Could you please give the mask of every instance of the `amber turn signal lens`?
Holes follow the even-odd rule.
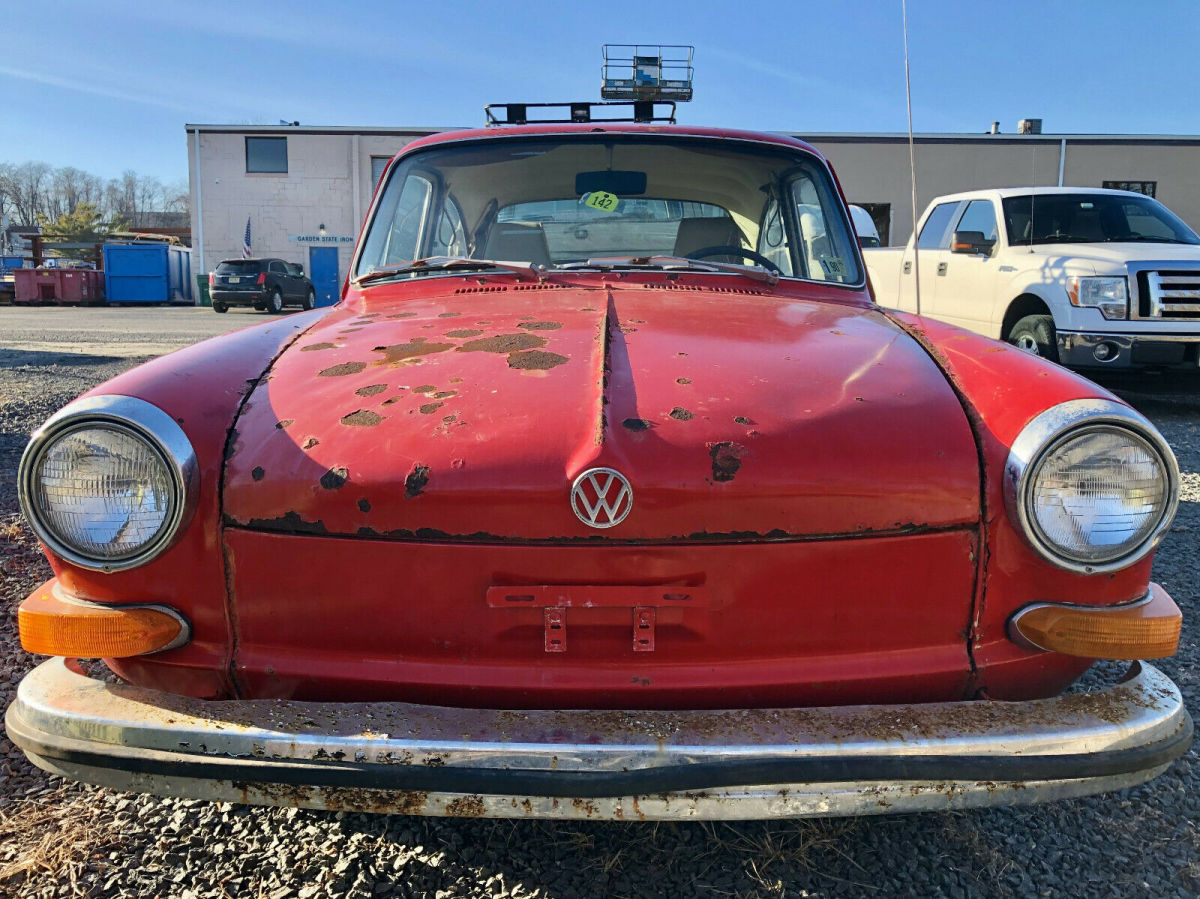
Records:
[[[1015,641],[1041,649],[1074,656],[1098,659],[1150,659],[1168,657],[1176,652],[1181,631],[1182,613],[1168,594],[1156,584],[1151,584],[1149,599],[1115,606],[1095,607],[1048,603],[1025,607],[1010,620],[1010,628]]]
[[[61,598],[46,585],[27,598],[18,608],[18,625],[21,644],[28,652],[48,655],[90,658],[117,658],[141,655],[161,650],[177,642],[183,633],[184,625],[181,619],[157,608],[108,606]]]

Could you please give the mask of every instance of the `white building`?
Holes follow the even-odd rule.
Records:
[[[379,176],[390,158],[413,139],[447,129],[210,125],[187,125],[191,195],[191,226],[196,272],[210,272],[223,258],[239,258],[248,221],[253,256],[277,256],[303,265],[313,279],[321,305],[336,301],[360,227]],[[1137,190],[1157,197],[1194,228],[1200,228],[1200,136],[1015,134],[917,134],[918,212],[935,196],[975,188],[1059,185],[1110,187]],[[908,137],[900,134],[798,134],[831,159],[850,202],[869,209],[885,245],[904,243],[911,231]]]
[[[447,129],[208,125],[188,124],[187,128],[193,252],[197,272],[211,272],[222,259],[240,258],[248,222],[252,255],[279,257],[302,265],[313,280],[321,305],[336,301],[365,212],[384,166],[406,144],[422,136]]]

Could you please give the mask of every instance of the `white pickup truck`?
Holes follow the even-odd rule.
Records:
[[[988,189],[938,197],[926,210],[918,227],[919,264],[914,267],[914,240],[905,247],[862,250],[876,299],[883,306],[916,312],[916,271],[919,267],[921,313],[1010,343],[1074,368],[1196,366],[1200,363],[1200,237],[1162,204],[1141,194],[1105,189],[1063,187]]]

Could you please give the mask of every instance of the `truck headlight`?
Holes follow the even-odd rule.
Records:
[[[1079,307],[1097,307],[1106,319],[1126,319],[1128,315],[1128,294],[1127,279],[1123,277],[1069,277],[1067,281],[1068,296],[1072,305]]]
[[[1011,516],[1033,548],[1056,566],[1083,573],[1109,571],[1127,566],[1143,558],[1158,544],[1174,516],[1178,500],[1178,468],[1172,451],[1152,424],[1133,410],[1108,400],[1075,400],[1050,408],[1028,424],[1013,443],[1005,473],[1006,498]]]
[[[21,460],[17,483],[21,506],[36,534],[55,554],[82,567],[107,572],[142,565],[169,548],[194,509],[198,477],[196,459],[189,441],[175,421],[152,404],[131,397],[99,396],[73,402],[47,421],[33,436]]]

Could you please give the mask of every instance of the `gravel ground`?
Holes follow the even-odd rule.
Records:
[[[208,897],[417,896],[559,897],[590,896],[830,896],[939,894],[949,896],[1196,896],[1200,891],[1200,770],[1195,749],[1151,784],[1117,794],[1031,808],[819,821],[725,824],[552,823],[531,821],[452,820],[256,808],[124,794],[63,781],[35,769],[0,735],[0,895],[43,897],[64,895]],[[16,605],[50,571],[17,511],[14,482],[17,459],[30,430],[77,393],[153,355],[262,317],[191,310],[0,310],[0,706],[8,706],[20,678],[37,660],[21,651],[16,636]],[[1191,709],[1200,708],[1197,581],[1200,505],[1200,381],[1175,378],[1127,378],[1110,384],[1159,425],[1177,452],[1184,476],[1184,501],[1172,532],[1158,555],[1154,575],[1184,608],[1186,624],[1180,653],[1160,665],[1181,687]]]

